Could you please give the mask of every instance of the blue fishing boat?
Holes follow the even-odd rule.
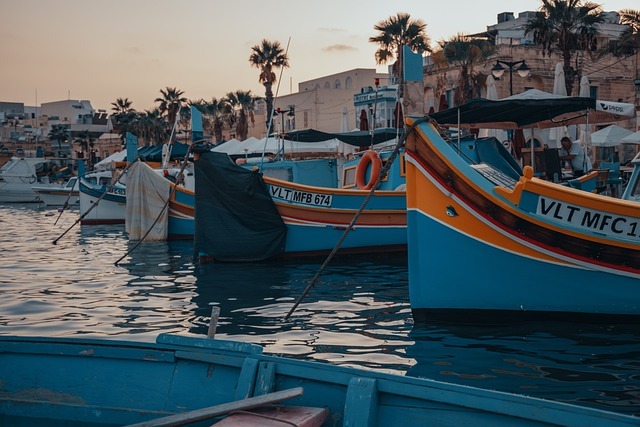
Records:
[[[339,254],[406,251],[406,205],[404,187],[405,182],[403,153],[399,153],[399,159],[391,161],[392,149],[377,151],[369,149],[361,152],[340,166],[337,159],[280,161],[253,168],[239,167],[225,153],[205,152],[195,164],[196,183],[195,202],[195,249],[202,261],[252,261],[278,257],[327,255],[340,243]],[[295,177],[294,170],[309,172],[317,162],[330,162],[316,170],[324,173],[327,179],[319,180],[320,173],[315,173],[308,183]],[[370,191],[377,182],[383,167],[388,162],[387,172],[374,193]],[[366,142],[371,142],[371,136],[366,134]],[[353,230],[345,236],[346,229]]]
[[[407,120],[412,127],[407,139],[407,185],[409,280],[411,304],[415,320],[443,318],[460,322],[509,321],[548,318],[566,318],[570,320],[633,322],[640,320],[640,244],[638,226],[640,222],[640,203],[576,189],[537,177],[530,165],[520,171],[511,167],[513,159],[499,149],[499,145],[472,139],[448,139],[438,121],[478,126],[494,121],[507,128],[557,126],[561,124],[603,121],[624,118],[610,112],[626,111],[626,105],[598,112],[603,103],[592,98],[568,98],[548,100],[530,100],[476,101],[424,118]]]
[[[0,424],[9,426],[32,425],[100,426],[113,425],[147,426],[214,425],[264,426],[269,418],[285,425],[328,426],[413,426],[418,425],[545,426],[549,425],[611,427],[640,425],[640,418],[552,401],[429,380],[272,356],[262,354],[262,347],[251,344],[198,337],[162,334],[152,343],[83,338],[0,337]],[[297,413],[301,422],[292,421]]]

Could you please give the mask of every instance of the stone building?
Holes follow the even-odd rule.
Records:
[[[485,61],[475,64],[473,71],[478,88],[476,97],[486,97],[487,91],[486,80],[498,62],[511,64],[500,78],[494,78],[499,99],[531,89],[536,89],[553,94],[556,64],[563,62],[559,53],[543,54],[541,46],[535,44],[531,34],[525,35],[524,25],[535,12],[528,11],[520,13],[517,17],[511,12],[505,12],[498,15],[497,23],[487,27],[487,31],[478,35],[495,42],[496,52]],[[585,52],[576,52],[573,57],[572,67],[578,72],[573,84],[572,96],[578,96],[579,86],[582,76],[587,77],[590,97],[606,100],[636,104],[636,110],[640,110],[640,53],[630,57],[618,57],[608,54],[603,57]],[[426,113],[455,105],[455,95],[459,84],[460,68],[436,61],[437,54],[425,58],[424,75]],[[615,43],[623,29],[618,12],[604,12],[605,22],[601,27],[597,45],[601,47]],[[534,137],[546,143],[553,138],[548,129],[534,135],[525,131],[525,138]],[[640,118],[636,118],[616,123],[633,131],[640,129]],[[628,160],[637,152],[637,146],[625,146],[620,148],[622,158]],[[523,62],[528,68],[526,77],[522,77],[517,71]],[[603,156],[602,150],[593,150],[592,157],[597,159]],[[598,130],[599,126],[591,126],[591,132]]]

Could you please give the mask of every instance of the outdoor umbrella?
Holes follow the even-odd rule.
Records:
[[[580,81],[579,92],[579,97],[590,98],[590,82],[586,76],[582,76]],[[578,127],[578,138],[584,146],[588,146],[588,141],[587,124],[579,124]]]
[[[488,75],[486,79],[486,100],[498,100],[498,95],[495,80],[492,75]],[[498,130],[494,129],[488,130],[490,129],[483,128],[479,135],[482,137],[498,137]]]
[[[554,79],[553,94],[561,96],[567,96],[565,77],[564,68],[562,63],[557,63],[555,67],[554,75]],[[550,141],[555,141],[557,149],[561,146],[560,141],[562,137],[566,136],[566,127],[555,127],[550,129],[549,136]]]
[[[625,137],[633,134],[633,132],[631,131],[616,125],[611,125],[591,134],[591,143],[593,146],[606,147],[613,147],[622,144],[622,139]]]
[[[640,130],[636,132],[622,138],[621,140],[623,144],[640,144]]]
[[[369,130],[368,118],[367,115],[366,110],[362,109],[360,115],[360,120],[359,129],[363,131]]]
[[[439,106],[438,111],[442,111],[448,109],[449,107],[444,94],[441,94],[439,101]]]
[[[398,128],[404,127],[404,118],[402,106],[399,101],[396,101],[394,112],[395,125],[397,129]]]

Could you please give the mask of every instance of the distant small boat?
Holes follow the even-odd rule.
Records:
[[[35,185],[48,185],[58,180],[62,180],[71,175],[71,171],[66,167],[61,167],[56,161],[45,158],[40,158],[16,157],[14,156],[0,168],[0,203],[4,202],[9,203],[40,203],[37,193],[31,187]]]
[[[402,427],[424,425],[454,426],[475,425],[486,427],[501,426],[569,426],[616,427],[640,425],[640,418],[553,401],[418,378],[376,372],[349,367],[264,355],[260,346],[239,342],[188,336],[162,334],[152,343],[83,338],[64,338],[0,336],[0,425],[84,425],[174,426],[191,424],[261,426],[270,418],[273,425]],[[296,418],[306,423],[290,424]]]
[[[88,174],[79,178],[79,202],[80,208],[81,224],[86,225],[111,224],[124,224],[126,212],[126,187],[123,183],[117,182],[117,177],[110,171],[102,171]]]
[[[31,187],[36,193],[39,200],[46,206],[77,206],[79,203],[79,184],[78,177],[74,176],[64,183],[60,184],[46,184],[34,186]]]

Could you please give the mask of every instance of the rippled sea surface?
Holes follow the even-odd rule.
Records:
[[[283,319],[321,267],[324,259],[245,264],[194,264],[192,242],[144,242],[126,255],[136,244],[128,241],[124,226],[79,226],[77,211],[63,211],[26,205],[0,205],[0,334],[26,336],[86,336],[152,342],[160,332],[206,335],[213,305],[221,307],[216,337],[260,344],[266,353],[421,377],[561,401],[640,416],[640,331],[637,326],[621,325],[598,326],[572,323],[541,323],[495,327],[464,326],[440,324],[413,326],[409,304],[406,257],[402,255],[348,258],[332,261],[289,319]]]

